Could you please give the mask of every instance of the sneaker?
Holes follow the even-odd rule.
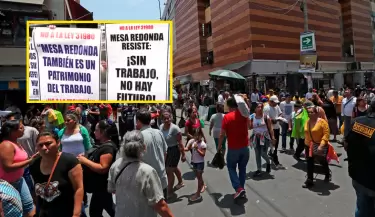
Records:
[[[253,177],[259,177],[261,175],[262,171],[258,170],[255,172],[254,171]]]
[[[236,199],[240,197],[244,197],[244,195],[246,195],[245,189],[241,188],[238,188],[237,192],[234,194],[234,199]]]
[[[287,151],[291,154],[294,154],[295,152],[294,148],[291,148]]]
[[[271,164],[267,164],[266,167],[266,172],[269,173],[271,172]]]
[[[280,151],[280,153],[285,153],[286,152],[286,148],[282,148]]]
[[[278,164],[277,166],[276,164],[276,169],[278,170],[285,169],[287,168],[282,165],[282,164]]]
[[[314,184],[313,180],[307,179],[302,187],[305,188],[310,188],[314,186]]]

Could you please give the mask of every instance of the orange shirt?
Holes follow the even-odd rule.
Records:
[[[317,143],[322,146],[326,145],[329,143],[330,133],[328,123],[326,120],[320,118],[312,128],[310,130],[309,123],[311,121],[307,121],[305,125],[304,132],[305,130],[305,145],[310,146],[311,143],[313,142]]]
[[[336,109],[336,113],[339,114],[341,114],[341,108],[343,97],[344,96],[338,96],[336,99],[333,95],[330,99],[334,104]]]

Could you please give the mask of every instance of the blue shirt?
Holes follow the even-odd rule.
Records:
[[[0,199],[2,203],[3,208],[4,216],[9,217],[22,217],[23,215],[22,205],[21,198],[19,193],[12,185],[5,181],[0,179]]]

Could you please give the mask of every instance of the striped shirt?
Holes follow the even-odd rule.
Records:
[[[22,205],[21,198],[19,193],[12,185],[5,181],[0,179],[0,198],[2,205],[4,216],[9,217],[22,217],[23,215]]]

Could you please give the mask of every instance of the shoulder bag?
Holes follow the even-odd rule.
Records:
[[[134,163],[134,161],[132,162],[128,162],[119,172],[116,176],[115,178],[115,182],[116,184],[120,176],[123,172],[130,164]]]

